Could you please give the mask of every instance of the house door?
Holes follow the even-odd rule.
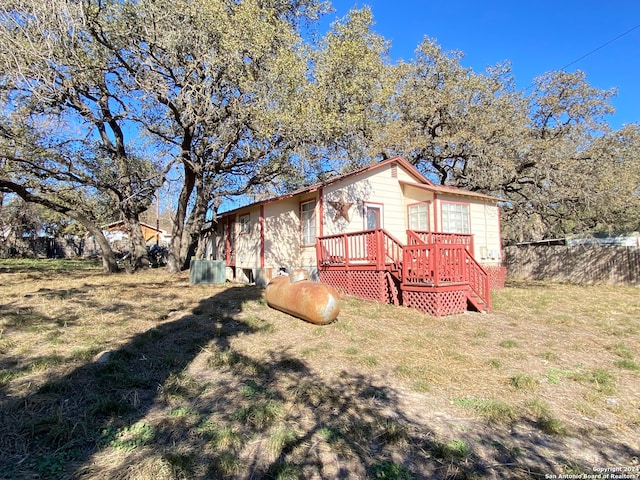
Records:
[[[364,217],[365,219],[365,230],[382,228],[382,205],[375,205],[365,204],[365,213]]]
[[[364,214],[365,230],[373,230],[382,228],[382,205],[378,204],[364,204]],[[365,249],[366,247],[366,257],[369,262],[376,263],[379,250],[377,243],[378,239],[378,235],[374,233],[367,235]]]

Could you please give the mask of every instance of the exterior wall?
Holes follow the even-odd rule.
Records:
[[[441,206],[443,202],[461,203],[469,206],[469,223],[470,231],[474,236],[474,250],[473,254],[475,259],[482,264],[489,265],[499,265],[502,259],[500,231],[499,206],[493,204],[467,197],[445,196],[438,196],[435,208],[438,219],[438,231],[442,231],[442,224],[441,217],[442,213]]]
[[[264,206],[264,229],[265,233],[264,256],[265,267],[278,269],[283,268],[288,268],[299,263],[300,255],[300,229],[299,206],[299,197],[289,198],[277,202],[269,203]]]
[[[224,230],[224,224],[221,222],[217,224],[215,232],[211,239],[212,244],[211,247],[211,259],[218,260],[225,260],[225,253]]]
[[[404,214],[405,216],[406,228],[409,229],[408,214],[408,209],[410,205],[427,202],[429,206],[428,210],[429,214],[429,231],[435,231],[436,227],[436,213],[434,210],[435,206],[434,197],[435,199],[434,193],[406,185],[404,187],[404,195],[403,195],[405,210]]]
[[[392,177],[392,165],[387,165],[382,168],[364,172],[360,175],[327,186],[324,191],[323,219],[325,236],[330,235],[362,231],[365,227],[364,212],[364,204],[369,203],[382,205],[382,227],[388,231],[402,242],[406,241],[406,211],[401,188],[397,178]],[[339,216],[330,202],[338,201],[341,197],[345,202],[353,204],[349,210],[349,221]],[[402,169],[397,167],[397,176],[401,175]]]
[[[499,265],[502,260],[502,254],[500,224],[499,208],[496,204],[480,203],[471,203],[470,214],[470,221],[474,235],[475,257],[480,263],[490,265]]]

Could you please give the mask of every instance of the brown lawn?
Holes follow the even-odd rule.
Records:
[[[156,269],[133,275],[107,275],[79,264],[0,261],[0,478],[22,479],[43,478],[157,479],[256,478],[544,478],[548,475],[596,475],[601,468],[627,469],[627,474],[640,479],[640,289],[622,287],[516,283],[493,293],[493,313],[433,318],[412,310],[345,298],[337,322],[324,326],[312,325],[267,307],[259,287],[191,285],[186,274],[172,276]]]

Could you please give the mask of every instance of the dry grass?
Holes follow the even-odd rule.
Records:
[[[197,478],[543,478],[548,474],[592,473],[595,467],[637,467],[640,432],[640,304],[637,288],[519,283],[494,293],[492,315],[468,314],[437,319],[406,309],[345,298],[339,320],[328,326],[314,326],[267,307],[257,287],[189,285],[187,275],[171,276],[161,271],[108,276],[81,264],[1,262],[0,273],[0,478],[53,478],[188,479]]]

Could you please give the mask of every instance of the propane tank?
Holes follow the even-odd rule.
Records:
[[[339,295],[335,289],[328,285],[307,280],[299,280],[293,281],[289,276],[279,276],[272,279],[267,286],[264,293],[265,298],[269,306],[314,324],[323,325],[333,322],[337,317],[340,311]]]

